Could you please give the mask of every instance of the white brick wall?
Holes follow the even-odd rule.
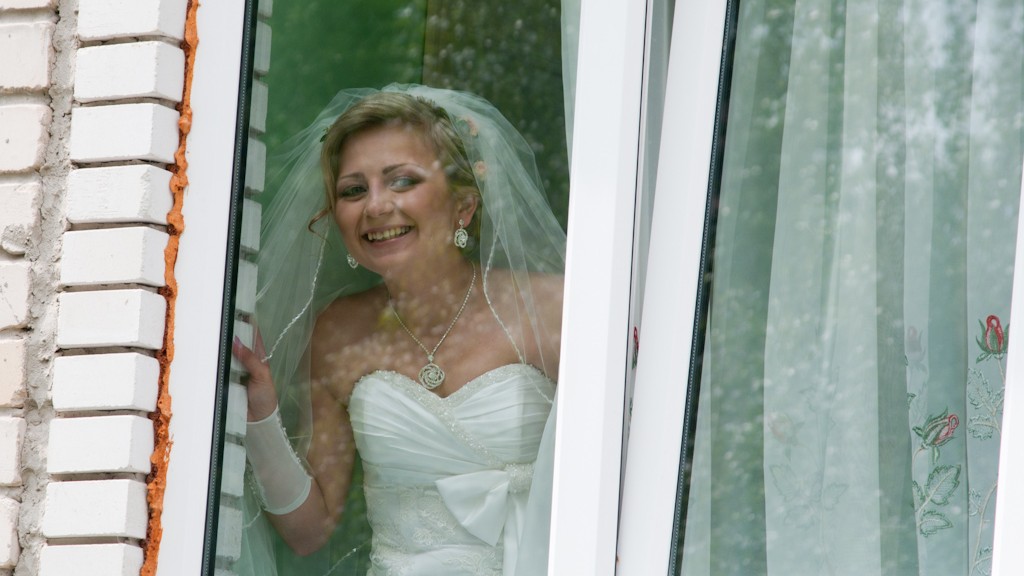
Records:
[[[166,224],[166,217],[173,204],[169,186],[172,174],[166,170],[150,165],[130,165],[122,166],[73,169],[68,177],[67,204],[67,220],[73,224],[147,223]]]
[[[53,482],[47,485],[42,530],[43,534],[49,538],[116,537],[139,539],[145,538],[148,511],[146,501],[146,484],[140,481],[125,479],[92,480]]]
[[[188,0],[69,0],[58,5],[57,0],[0,0],[0,576],[19,574],[98,576],[137,576],[142,569],[148,514],[144,477],[152,470],[154,430],[150,414],[156,409],[160,366],[154,355],[163,346],[166,300],[156,289],[164,287],[167,214],[173,205],[169,185],[179,134],[177,105],[182,99],[185,57],[181,47]]]
[[[64,576],[73,574],[77,576],[137,576],[143,564],[143,553],[141,547],[125,544],[97,544],[93,545],[68,545],[48,546],[42,549],[39,576]]]
[[[63,349],[112,347],[127,347],[159,350],[163,343],[164,321],[166,302],[162,296],[142,289],[122,289],[63,293],[59,298],[59,314],[57,328],[57,345]]]
[[[261,75],[265,75],[269,72],[271,49],[271,27],[264,22],[257,22],[256,29],[256,47],[253,65],[255,74]]]
[[[238,312],[249,315],[254,314],[255,309],[257,286],[257,267],[255,263],[241,259],[238,263],[236,295],[236,308]]]
[[[0,339],[0,406],[11,407],[21,407],[26,395],[25,377],[26,373],[26,355],[25,342],[23,338]]]
[[[232,443],[226,443],[223,460],[222,475],[223,480],[221,488],[223,494],[238,497],[243,496],[244,486],[244,475],[246,460],[245,450],[240,444]]]
[[[162,36],[170,39],[181,40],[183,36],[187,2],[180,0],[79,0],[78,35],[81,40],[105,40],[115,38],[130,38],[142,36]]]
[[[56,4],[56,0],[0,0],[0,9],[9,10],[14,10],[40,8],[53,8]]]
[[[146,418],[132,415],[113,415],[56,419],[51,422],[49,445],[47,451],[47,471],[52,474],[76,474],[106,472],[118,472],[147,474],[151,471],[150,460],[154,445],[153,423]],[[103,446],[104,450],[95,450],[94,446]]]
[[[82,103],[102,100],[144,97],[158,98],[177,102],[181,100],[184,78],[179,72],[184,68],[184,52],[178,47],[156,41],[86,47],[77,52],[76,70],[75,99]]]
[[[268,86],[263,82],[258,80],[254,80],[252,86],[250,109],[250,120],[251,128],[255,131],[262,134],[266,131],[266,122],[268,111],[268,103],[269,95]]]
[[[156,409],[159,369],[159,364],[155,358],[140,353],[132,352],[66,356],[57,358],[54,362],[52,393],[53,408],[60,413],[94,411],[131,410],[142,412],[152,412]]]
[[[48,139],[47,127],[51,119],[52,111],[48,106],[37,104],[8,104],[0,107],[0,174],[32,171],[41,167]]]
[[[0,250],[16,256],[24,254],[28,246],[29,239],[39,223],[39,204],[41,193],[41,184],[37,176],[24,181],[0,182],[0,204],[3,208],[0,212]]]
[[[16,500],[0,497],[0,567],[7,568],[14,567],[18,562],[20,550],[16,528],[21,505]]]
[[[39,541],[30,533],[19,537],[19,527],[33,523],[21,521],[24,514],[33,515],[35,496],[22,490],[32,471],[23,470],[24,458],[34,458],[27,443],[29,422],[40,422],[37,402],[27,407],[30,391],[28,384],[36,350],[30,347],[43,336],[36,329],[45,322],[32,309],[36,284],[47,276],[45,269],[36,274],[34,263],[46,258],[45,251],[40,250],[40,213],[44,190],[39,170],[43,167],[50,141],[50,126],[54,116],[48,94],[52,82],[53,42],[56,27],[52,18],[53,0],[0,0],[0,575],[11,575],[24,557],[21,543]]]
[[[29,23],[0,24],[0,54],[17,54],[18,58],[0,58],[0,78],[4,78],[0,88],[0,92],[33,91],[46,90],[49,86],[49,64],[52,54],[52,35],[54,28],[53,24],[48,22],[27,22]]]
[[[217,541],[217,556],[232,562],[237,561],[241,554],[241,540],[243,524],[243,515],[241,510],[232,507],[222,506],[219,511]]]
[[[263,191],[265,187],[266,146],[262,141],[250,137],[247,147],[246,178],[246,186],[251,192],[258,193]]]
[[[132,103],[74,109],[72,113],[70,151],[72,161],[79,163],[91,163],[133,160],[145,160],[168,164],[174,163],[173,155],[178,145],[178,111],[162,105],[147,103]]]
[[[21,447],[26,429],[26,421],[19,417],[0,417],[0,486],[18,486],[22,483],[21,470]]]
[[[11,328],[19,328],[24,326],[28,319],[28,312],[31,270],[28,262],[19,260],[12,262],[0,262],[0,330]]]
[[[246,388],[241,384],[233,381],[229,386],[228,410],[225,425],[226,434],[236,436],[240,438],[244,438],[246,432],[247,414],[247,395]]]
[[[89,286],[107,284],[141,284],[159,287],[165,285],[164,273],[165,269],[164,252],[168,239],[168,234],[144,226],[106,229],[71,231],[64,235],[64,255],[60,277],[61,284],[65,286]]]
[[[72,100],[65,115],[68,131],[60,143],[68,160],[63,216],[66,220],[54,285],[59,291],[52,340],[60,351],[52,363],[50,401],[57,416],[48,421],[45,468],[51,479],[46,486],[39,531],[47,542],[37,551],[39,575],[138,575],[143,566],[142,542],[145,538],[149,513],[143,476],[151,472],[155,430],[149,414],[156,409],[160,366],[154,355],[163,346],[167,301],[156,289],[165,286],[165,250],[168,244],[167,215],[172,206],[170,166],[179,143],[179,112],[173,107],[182,99],[185,57],[179,45],[183,36],[187,0],[78,0],[71,45],[79,46],[67,61]],[[26,150],[17,165],[38,165]],[[111,543],[110,538],[127,538],[127,542]]]
[[[257,201],[246,198],[243,203],[242,227],[240,241],[243,250],[255,253],[259,250],[260,242],[261,213],[262,207]]]
[[[246,346],[252,349],[253,345],[255,332],[253,325],[240,319],[236,319],[233,326],[234,335]],[[245,374],[244,369],[241,364],[236,358],[232,357],[230,367],[233,375],[237,378]]]

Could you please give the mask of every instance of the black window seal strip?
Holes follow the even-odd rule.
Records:
[[[256,22],[259,0],[245,0],[237,110],[231,191],[231,203],[227,222],[228,236],[225,258],[225,276],[224,281],[215,402],[211,441],[210,480],[208,488],[205,532],[203,541],[202,576],[213,576],[216,566],[217,542],[221,493],[223,460],[226,432],[225,419],[227,412],[229,381],[235,310],[235,287],[238,266],[249,132],[251,96],[256,36]]]
[[[672,532],[673,537],[670,552],[668,574],[678,576],[682,568],[682,553],[690,487],[697,420],[698,401],[701,383],[703,357],[710,298],[710,286],[712,279],[712,258],[717,220],[717,200],[720,195],[728,115],[736,40],[739,0],[728,0],[726,8],[724,27],[722,56],[720,68],[705,214],[694,322],[692,330],[691,351],[680,453],[680,465]]]

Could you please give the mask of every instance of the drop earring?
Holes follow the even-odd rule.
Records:
[[[455,231],[454,238],[454,242],[455,246],[461,249],[466,247],[468,242],[468,232],[466,231],[464,222],[461,218],[458,223],[460,227]]]
[[[357,260],[350,254],[349,253],[346,257],[347,262],[349,266],[353,269],[354,269],[358,268],[359,264]]]

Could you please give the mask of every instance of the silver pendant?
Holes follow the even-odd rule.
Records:
[[[420,371],[418,375],[420,383],[428,390],[432,390],[441,385],[444,381],[446,376],[444,371],[437,365],[432,362],[428,362]]]

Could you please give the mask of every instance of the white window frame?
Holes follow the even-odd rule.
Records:
[[[645,2],[584,1],[581,8],[580,47],[576,94],[586,95],[576,103],[566,280],[566,303],[563,338],[549,574],[614,574],[620,468],[623,386],[626,367],[625,335],[628,328],[628,308],[643,69]],[[201,570],[205,539],[222,311],[228,225],[231,203],[245,0],[222,0],[200,5],[197,15],[199,40],[191,94],[193,121],[187,149],[189,185],[183,209],[185,223],[175,273],[179,285],[175,321],[175,357],[169,369],[173,416],[170,425],[172,444],[162,516],[163,533],[158,560],[157,575],[199,574]]]
[[[634,217],[639,151],[646,13],[646,2],[628,1],[583,1],[581,9],[570,189],[565,300],[560,371],[548,574],[585,574],[599,576],[614,574],[621,455],[622,419],[627,361],[627,342]]]
[[[666,574],[673,536],[672,531],[691,350],[692,336],[701,271],[701,252],[710,170],[727,1],[706,0],[699,2],[677,2],[675,7],[657,180],[644,301],[643,350],[638,359],[620,523],[618,548],[619,576]]]
[[[245,0],[220,0],[202,3],[197,10],[198,42],[192,80],[191,101],[193,120],[186,148],[188,185],[183,204],[184,231],[181,236],[175,274],[178,283],[174,335],[175,355],[170,367],[169,390],[173,407],[169,430],[171,445],[162,515],[163,531],[158,555],[157,576],[175,576],[201,573],[203,557],[219,359],[228,227],[231,204],[239,81],[245,6]]]
[[[690,353],[725,18],[725,0],[676,4],[658,177],[663,184],[656,195],[645,299],[644,352],[639,361],[620,519],[618,503],[621,424],[635,187],[638,161],[645,25],[644,2],[584,1],[581,10],[579,60],[570,203],[568,259],[549,573],[613,574],[617,536],[619,575],[664,574],[668,565],[682,430],[682,412]],[[199,43],[192,87],[193,126],[188,142],[189,186],[184,207],[185,224],[175,274],[179,284],[175,325],[175,355],[170,374],[172,448],[164,500],[158,575],[199,574],[204,545],[225,263],[245,1],[223,0],[199,6]],[[1024,445],[1024,343],[1010,339],[1000,465],[1001,489],[996,508],[994,575],[1006,576],[1024,571],[1024,547],[1014,545],[1024,533],[1024,490],[1006,488],[1024,485],[1024,453],[1010,447]],[[1015,268],[1024,271],[1024,214],[1021,210]],[[1015,277],[1013,299],[1024,303],[1024,275]],[[1011,311],[1011,325],[1024,324],[1024,309]]]
[[[727,0],[676,3],[660,159],[644,304],[643,351],[638,362],[622,502],[618,548],[619,576],[643,576],[667,573],[674,536],[672,529],[680,462],[682,430],[696,306],[705,205],[709,187],[711,152],[726,16]],[[1018,545],[1024,533],[1024,460],[1024,380],[1024,344],[1011,337],[1009,345],[999,470],[999,484],[994,531],[993,576],[1007,576],[1024,573],[1024,547]],[[1024,304],[1024,209],[1019,215],[1013,301]],[[1024,325],[1024,305],[1012,307],[1010,325]]]

